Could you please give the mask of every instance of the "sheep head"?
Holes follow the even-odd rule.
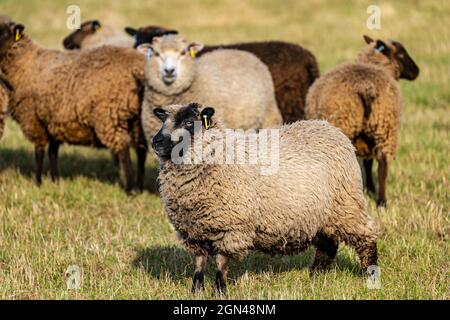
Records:
[[[358,57],[357,61],[362,62],[372,63],[386,67],[391,71],[396,79],[400,78],[410,80],[415,80],[419,74],[420,70],[405,48],[400,42],[392,40],[384,41],[379,39],[375,40],[364,34],[364,39],[368,46],[362,50]]]
[[[208,130],[211,128],[221,127],[213,118],[215,111],[213,107],[205,107],[196,103],[191,103],[187,105],[171,105],[164,108],[155,108],[153,111],[155,116],[163,122],[162,127],[154,137],[152,143],[152,147],[161,160],[166,161],[172,159],[173,162],[177,163],[177,158],[182,158],[187,149],[188,151],[194,142],[195,137],[201,137],[200,133],[204,130]]]
[[[70,50],[80,49],[85,38],[96,33],[97,31],[101,29],[101,23],[97,20],[89,20],[91,21],[86,21],[81,24],[79,29],[76,30],[64,38],[63,45],[65,49]]]
[[[0,56],[4,56],[16,43],[22,42],[24,36],[23,32],[25,28],[22,24],[17,24],[13,22],[7,23],[0,23]]]
[[[142,44],[136,49],[147,56],[146,73],[147,84],[156,91],[165,95],[173,95],[184,91],[190,87],[195,77],[196,68],[195,63],[196,54],[203,49],[203,45],[196,43],[188,43],[183,37],[176,35],[164,35],[166,36],[154,38],[151,44]]]

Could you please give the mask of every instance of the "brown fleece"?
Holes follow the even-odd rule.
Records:
[[[401,76],[402,72],[400,63],[394,58],[397,47],[391,42],[386,42],[385,46],[391,51],[390,57],[375,50],[377,44],[373,40],[361,52],[355,62],[344,64],[330,71],[317,80],[310,89],[307,98],[307,102],[305,111],[307,119],[324,119],[342,130],[353,143],[356,149],[356,155],[369,160],[375,158],[378,162],[385,161],[387,165],[394,157],[398,142],[399,130],[399,122],[402,106],[402,100],[397,81]],[[379,202],[384,205],[386,201],[385,196],[379,194]]]
[[[304,119],[304,111],[307,93],[309,88],[319,76],[319,68],[315,56],[308,50],[298,45],[291,43],[279,41],[268,41],[264,42],[254,42],[212,46],[206,46],[198,55],[221,48],[224,49],[236,49],[250,52],[257,56],[268,68],[272,76],[277,104],[285,123],[289,123]]]
[[[324,267],[324,256],[328,257],[327,265],[334,260],[338,242],[342,241],[356,249],[363,268],[377,263],[376,249],[377,229],[375,222],[368,214],[363,193],[361,174],[352,144],[342,132],[325,121],[300,121],[280,127],[279,152],[279,170],[273,175],[260,174],[261,164],[252,165],[190,164],[175,164],[169,159],[160,158],[160,187],[165,211],[187,249],[196,257],[217,254],[227,257],[240,258],[251,249],[273,254],[295,254],[314,244],[318,249],[316,266]],[[186,107],[175,105],[166,107],[167,117],[160,132],[168,136],[176,129],[173,124]],[[210,129],[223,133],[224,127],[214,118]],[[204,142],[203,150],[208,146],[208,142]]]
[[[3,135],[5,122],[4,121],[8,110],[9,96],[9,92],[10,90],[3,80],[2,80],[0,76],[0,139],[1,139]]]
[[[135,70],[144,69],[145,57],[131,49],[112,47],[102,47],[97,49],[68,52],[40,48],[26,34],[18,41],[11,40],[1,46],[3,57],[0,61],[0,67],[14,89],[10,96],[11,115],[19,124],[26,138],[32,142],[40,155],[49,142],[64,143],[79,145],[103,146],[126,158],[131,143],[137,148],[146,148],[140,127],[140,113],[143,89],[141,85],[143,81],[135,78]],[[8,33],[7,27],[3,26],[1,32]],[[133,182],[127,181],[127,188]]]

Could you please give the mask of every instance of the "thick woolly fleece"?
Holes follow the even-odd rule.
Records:
[[[135,76],[136,70],[144,67],[145,57],[131,49],[109,47],[71,52],[42,49],[25,35],[21,40],[13,44],[4,60],[0,63],[5,75],[15,89],[10,95],[11,116],[19,123],[24,134],[36,147],[45,147],[50,139],[71,144],[84,145],[105,146],[116,153],[129,147],[132,142],[136,145],[143,142],[143,136],[140,127],[140,111],[143,89]]]
[[[198,55],[218,49],[234,49],[243,50],[255,54],[269,69],[273,80],[277,104],[285,123],[289,123],[304,119],[304,111],[306,100],[308,90],[315,80],[320,74],[318,65],[315,56],[308,50],[296,44],[279,41],[268,41],[264,42],[256,42],[242,43],[214,46],[206,46]]]
[[[173,94],[162,93],[160,88],[155,89],[151,82],[158,78],[160,74],[153,74],[147,63],[145,75],[146,79],[145,95],[142,110],[142,123],[147,141],[151,140],[160,127],[160,122],[153,114],[153,109],[173,104],[184,104],[194,102],[206,105],[214,105],[217,113],[221,115],[228,127],[245,129],[252,128],[264,128],[276,126],[282,124],[282,118],[276,104],[272,79],[267,67],[255,55],[239,50],[215,50],[196,59],[190,84],[179,93]],[[164,36],[162,41],[169,42],[178,41],[178,37],[170,36]],[[166,90],[173,90],[171,87]]]
[[[306,114],[307,119],[325,119],[342,130],[355,145],[357,155],[364,158],[375,158],[379,160],[384,155],[389,163],[393,158],[397,147],[399,130],[399,120],[402,107],[402,101],[397,81],[399,74],[398,65],[385,57],[382,53],[377,53],[374,49],[374,44],[369,44],[360,54],[356,62],[341,65],[319,78],[312,86],[307,97]]]
[[[8,110],[9,96],[9,90],[4,83],[0,79],[0,139],[2,138],[4,130],[5,120],[6,115]]]
[[[327,246],[321,247],[320,240],[331,239],[333,243],[343,241],[356,249],[360,257],[363,268],[376,263],[377,226],[367,212],[365,199],[363,195],[361,173],[355,156],[354,149],[347,137],[338,129],[323,121],[300,121],[289,125],[282,126],[280,130],[280,148],[279,171],[274,175],[260,175],[260,165],[177,165],[170,161],[162,161],[159,176],[161,193],[165,211],[187,249],[194,255],[220,254],[240,258],[250,250],[258,250],[269,253],[294,254],[313,244],[322,250],[317,256],[328,250]],[[210,130],[224,130],[216,121]],[[329,259],[335,258],[332,252]],[[169,114],[177,110],[169,110]]]

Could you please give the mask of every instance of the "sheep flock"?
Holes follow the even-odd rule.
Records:
[[[373,39],[365,35],[361,50],[354,60],[342,64],[321,75],[315,55],[298,44],[280,41],[271,41],[209,45],[187,40],[179,30],[153,25],[121,28],[94,20],[87,21],[64,38],[60,49],[48,49],[36,43],[24,25],[11,19],[1,18],[0,26],[0,140],[5,132],[5,118],[9,116],[18,124],[24,136],[34,147],[36,184],[42,188],[45,154],[48,153],[50,177],[56,184],[59,178],[58,151],[63,144],[109,149],[119,164],[124,192],[131,194],[144,191],[145,164],[148,153],[159,162],[157,183],[166,215],[184,248],[195,258],[192,291],[204,291],[204,277],[208,256],[215,256],[217,268],[214,290],[219,294],[226,293],[229,261],[243,257],[251,250],[272,254],[297,255],[312,245],[316,250],[312,271],[327,270],[332,266],[341,243],[354,249],[359,259],[363,275],[378,262],[377,241],[381,227],[369,214],[364,192],[374,195],[377,207],[387,207],[387,171],[398,147],[402,101],[399,79],[416,80],[420,70],[403,44],[394,40]],[[371,172],[374,159],[378,162],[377,184]],[[132,166],[131,149],[136,150],[136,171]],[[266,143],[253,151],[251,142]],[[270,173],[264,170],[275,164]]]

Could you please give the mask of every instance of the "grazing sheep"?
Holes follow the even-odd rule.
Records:
[[[69,34],[63,41],[63,47],[69,50],[92,48],[98,47],[106,45],[131,48],[133,45],[133,40],[128,37],[124,32],[109,25],[102,26],[98,20],[89,20],[81,24],[80,28]]]
[[[154,113],[164,124],[153,140],[152,146],[160,160],[159,182],[165,211],[187,250],[195,256],[196,266],[193,282],[193,290],[202,290],[207,255],[217,255],[216,291],[224,291],[229,259],[242,257],[251,249],[273,254],[295,254],[312,245],[317,248],[313,269],[327,269],[334,259],[341,241],[355,248],[364,270],[370,265],[377,265],[377,226],[367,212],[360,169],[351,142],[340,130],[323,121],[299,121],[289,125],[282,126],[279,130],[279,170],[271,175],[260,174],[262,161],[253,164],[222,164],[202,162],[181,162],[173,161],[172,152],[180,151],[179,144],[185,143],[184,155],[196,155],[195,148],[200,144],[204,150],[223,150],[229,146],[227,139],[223,139],[225,130],[220,120],[213,117],[215,109],[193,103],[185,106],[178,105],[155,109]],[[186,135],[175,134],[179,130],[190,133],[191,140],[185,140]],[[202,138],[209,131],[214,139]]]
[[[9,93],[12,89],[11,86],[7,80],[1,75],[0,76],[0,139],[2,138],[4,130],[4,125],[5,125],[4,121],[8,110],[9,97]]]
[[[354,144],[358,156],[363,158],[367,181],[367,189],[371,192],[375,192],[375,188],[372,175],[373,158],[378,161],[378,177],[379,187],[377,199],[377,206],[386,206],[386,184],[388,165],[393,159],[397,147],[399,127],[399,119],[402,106],[401,97],[397,81],[401,78],[415,80],[419,73],[419,69],[407,52],[403,45],[396,41],[375,41],[364,35],[367,45],[359,55],[355,62],[339,66],[318,79],[311,88],[307,96],[306,117],[310,119],[325,119],[342,130]]]
[[[1,43],[0,48],[0,68],[14,89],[10,94],[10,108],[12,117],[19,123],[23,133],[35,145],[36,166],[36,183],[41,184],[43,160],[46,146],[49,145],[50,172],[53,180],[58,180],[57,154],[61,143],[106,147],[118,155],[125,179],[125,190],[130,191],[133,186],[133,173],[129,151],[130,145],[134,146],[138,154],[138,187],[142,190],[146,147],[140,124],[140,111],[143,92],[142,79],[136,79],[136,71],[144,68],[146,58],[132,49],[105,46],[96,49],[73,52],[43,49],[34,43],[27,35],[23,34],[24,26],[19,24],[0,24]]]
[[[195,59],[195,53],[201,51],[202,45],[194,43],[189,44],[181,37],[177,35],[167,35],[159,38],[155,38],[152,44],[143,44],[137,49],[150,55],[145,70],[146,82],[144,100],[142,108],[142,122],[147,141],[151,141],[159,126],[159,121],[153,116],[153,109],[176,103],[188,103],[194,101],[202,103],[215,105],[217,110],[223,115],[227,125],[232,128],[256,128],[276,126],[282,123],[282,119],[276,104],[271,76],[266,66],[252,54],[237,50],[217,50]]]
[[[136,48],[140,45],[146,43],[152,43],[153,39],[157,37],[161,37],[165,35],[174,34],[178,34],[178,31],[165,28],[160,26],[156,26],[150,25],[151,26],[142,27],[137,29],[130,27],[126,27],[125,32],[131,36],[134,40],[134,48]]]
[[[272,76],[277,104],[285,123],[290,123],[304,118],[304,110],[307,92],[315,79],[319,77],[319,68],[316,60],[313,54],[309,51],[296,44],[279,41],[267,41],[265,42],[254,42],[223,45],[205,46],[202,51],[198,53],[199,56],[217,49],[236,49],[246,51],[254,54],[267,66]],[[132,34],[135,38],[135,48],[141,44],[151,42],[156,31],[163,33],[176,33],[176,30],[170,30],[160,27],[150,26],[134,30]]]

